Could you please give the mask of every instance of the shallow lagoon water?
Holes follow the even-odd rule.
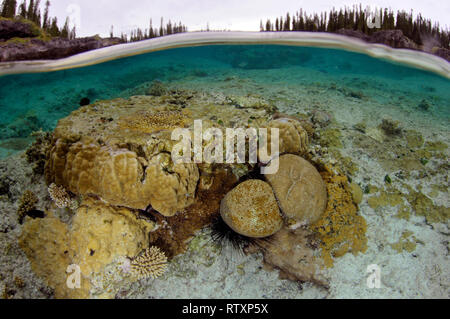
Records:
[[[190,251],[171,264],[169,275],[155,281],[135,284],[126,290],[120,297],[166,297],[297,298],[388,297],[449,297],[448,219],[431,221],[411,209],[410,219],[398,218],[401,207],[394,205],[374,205],[374,199],[395,188],[406,194],[405,185],[431,198],[435,207],[449,207],[448,186],[448,149],[444,147],[437,153],[428,148],[431,154],[427,164],[409,169],[387,164],[390,160],[407,156],[396,152],[393,141],[380,142],[374,134],[383,118],[389,118],[399,122],[403,132],[418,132],[429,145],[447,145],[450,141],[450,80],[434,73],[353,52],[336,49],[303,46],[259,45],[214,45],[178,48],[142,54],[84,67],[51,72],[0,76],[0,155],[3,159],[0,172],[14,182],[2,207],[2,229],[13,229],[1,240],[4,246],[14,241],[20,229],[16,222],[15,211],[21,192],[32,187],[42,201],[49,201],[43,181],[30,187],[24,159],[19,160],[21,154],[33,140],[29,135],[36,130],[52,131],[59,120],[79,108],[81,99],[88,98],[90,102],[145,94],[153,81],[161,81],[167,88],[205,92],[214,96],[257,95],[276,106],[279,112],[294,115],[311,115],[318,111],[330,114],[332,130],[339,130],[342,144],[338,149],[343,158],[350,159],[359,168],[348,176],[365,191],[358,211],[367,221],[368,251],[357,256],[349,254],[336,260],[334,268],[329,270],[330,289],[326,291],[311,284],[304,284],[302,289],[295,283],[279,279],[276,273],[260,271],[261,257],[224,254],[207,260],[205,256],[213,255],[215,250],[202,233],[198,238],[205,252]],[[42,283],[32,275],[23,253],[13,251],[0,257],[0,271],[21,276],[31,283],[26,289],[18,291],[15,297],[46,297],[31,286],[42,287]],[[369,289],[366,285],[366,267],[372,264],[380,265],[382,272],[382,289]],[[380,148],[372,149],[361,141],[365,136]],[[410,242],[414,239],[414,250],[403,248],[402,243]],[[409,136],[405,133],[404,137],[395,137],[400,144]],[[4,286],[11,285],[7,276],[2,279]],[[392,184],[387,185],[385,175],[391,176]],[[367,130],[362,134],[360,123],[365,123]],[[390,153],[383,157],[375,153],[380,151]],[[413,237],[402,237],[406,232],[413,233]],[[379,190],[371,194],[371,186]]]
[[[326,77],[338,83],[345,83],[349,90],[362,91],[384,86],[390,93],[390,97],[373,96],[373,98],[395,107],[395,98],[402,96],[421,98],[428,98],[433,105],[433,113],[438,117],[450,118],[450,81],[433,73],[373,58],[363,54],[334,49],[272,45],[216,45],[210,46],[180,48],[144,54],[115,60],[91,66],[60,71],[42,73],[10,75],[0,77],[0,126],[0,139],[19,138],[27,138],[31,132],[39,129],[52,130],[60,119],[79,107],[80,100],[86,97],[92,101],[122,97],[126,98],[136,93],[133,89],[143,84],[158,80],[168,84],[175,81],[197,82],[222,81],[236,73],[238,76],[246,71],[260,70],[255,81],[261,84],[280,84],[301,85],[308,81]],[[11,152],[3,150],[2,157]],[[21,148],[10,143],[8,147]]]

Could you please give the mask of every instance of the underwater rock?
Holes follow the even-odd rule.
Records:
[[[418,105],[419,108],[423,110],[427,111],[429,110],[431,106],[429,102],[427,100],[423,99],[422,100]]]
[[[226,195],[223,199],[220,206],[220,213],[226,224],[236,232],[244,236],[254,238],[260,238],[272,235],[281,229],[283,222],[273,191],[269,184],[260,180],[247,180],[237,186]]]
[[[156,96],[161,96],[166,94],[167,92],[167,90],[162,82],[158,80],[154,80],[156,81],[153,81],[148,89],[147,94],[147,95]]]
[[[288,279],[293,281],[306,282],[311,282],[328,289],[329,284],[328,280],[321,271],[324,265],[321,259],[315,257],[315,242],[313,232],[303,228],[298,228],[294,230],[284,227],[268,239],[258,239],[253,241],[245,250],[246,253],[262,252],[264,256],[264,261],[266,268],[273,269],[280,269],[280,279]]]
[[[85,106],[90,104],[90,99],[86,97],[84,97],[80,100],[79,105],[81,106]]]
[[[279,157],[279,171],[275,174],[270,174],[264,175],[273,189],[280,206],[281,210],[286,217],[305,224],[313,223],[318,220],[325,209],[327,204],[327,192],[325,184],[316,168],[306,160],[298,156],[290,154],[286,154]]]
[[[395,121],[391,119],[382,119],[382,123],[380,124],[380,128],[384,131],[386,135],[391,136],[401,136],[402,134],[402,128],[400,127],[400,123],[399,121]]]

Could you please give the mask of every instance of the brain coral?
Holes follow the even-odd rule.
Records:
[[[49,183],[53,182],[64,187],[74,193],[80,195],[96,194],[111,204],[138,209],[145,209],[150,204],[163,215],[170,216],[190,205],[193,201],[197,182],[199,177],[196,165],[179,163],[170,165],[168,158],[170,155],[163,153],[152,158],[147,163],[140,161],[136,153],[125,148],[102,146],[87,138],[69,145],[60,140],[56,142],[52,149],[46,165],[46,176]]]
[[[289,153],[301,155],[307,153],[308,149],[309,140],[307,131],[301,126],[300,122],[291,118],[279,118],[269,122],[267,126],[268,130],[268,145],[270,145],[271,139],[270,128],[279,128],[279,153]]]
[[[242,235],[249,237],[258,238],[270,236],[282,228],[283,222],[278,206],[270,185],[263,181],[259,180],[247,180],[234,188],[225,196],[221,203],[220,212],[223,219],[233,230]]]
[[[276,197],[285,216],[296,221],[304,223],[311,223],[316,221],[325,210],[327,203],[327,191],[326,186],[321,176],[314,166],[304,159],[298,156],[290,154],[286,154],[279,157],[279,171],[275,174],[269,174],[265,176],[267,180],[273,188]]]

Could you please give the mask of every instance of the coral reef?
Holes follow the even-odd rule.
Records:
[[[120,256],[134,256],[148,247],[148,235],[154,226],[153,222],[140,218],[137,212],[124,208],[111,206],[91,198],[86,198],[82,203],[73,218],[70,226],[51,214],[44,218],[30,220],[25,223],[19,241],[20,246],[30,260],[33,271],[45,280],[49,286],[55,289],[55,297],[60,298],[84,298],[89,297],[92,286],[92,279],[95,275],[104,271],[106,266]],[[81,273],[81,287],[77,289],[69,289],[66,284],[68,276],[66,272],[67,267],[72,264],[77,265]]]
[[[234,188],[225,196],[220,205],[220,213],[225,223],[238,233],[244,236],[255,238],[260,238],[272,235],[281,229],[283,222],[273,191],[269,184],[260,180],[247,180]]]
[[[349,186],[347,177],[341,175],[337,175],[326,167],[320,173],[326,184],[328,196],[328,201],[326,209],[320,219],[310,226],[310,229],[317,234],[320,240],[321,253],[325,266],[329,267],[333,267],[333,257],[339,257],[351,251],[355,255],[361,252],[365,252],[367,248],[367,239],[365,235],[367,226],[364,218],[357,213],[357,207],[353,201],[351,190]]]
[[[343,146],[341,139],[341,133],[339,129],[335,128],[326,128],[328,129],[321,130],[320,133],[319,141],[321,146],[323,146],[333,148],[342,148]]]
[[[69,240],[67,225],[51,214],[45,218],[29,220],[25,223],[19,241],[19,245],[25,253],[30,261],[32,270],[40,277],[44,279],[49,286],[55,289],[55,296],[58,298],[81,297],[87,297],[86,291],[77,289],[72,290],[68,289],[66,282],[67,278],[66,269],[71,263],[68,252],[69,248],[68,246]]]
[[[32,136],[36,139],[30,147],[26,151],[26,156],[27,160],[30,164],[34,164],[33,168],[33,172],[36,174],[42,175],[44,172],[45,163],[46,159],[46,153],[50,145],[52,137],[52,133],[50,132],[37,131],[32,133]]]
[[[150,244],[161,248],[169,259],[186,251],[188,242],[200,229],[212,223],[212,221],[219,217],[219,210],[221,201],[228,191],[234,186],[237,181],[236,177],[231,170],[218,167],[212,170],[210,177],[211,181],[207,188],[200,187],[197,193],[195,202],[185,210],[183,214],[178,214],[171,217],[166,217],[154,212],[149,212],[155,220],[158,226],[154,231],[150,233]]]
[[[64,187],[60,186],[58,186],[54,183],[53,183],[48,187],[48,191],[50,196],[52,200],[58,208],[63,208],[70,207],[72,202],[70,196],[67,192]]]
[[[312,223],[318,220],[325,209],[327,202],[327,192],[325,184],[320,175],[314,166],[304,159],[298,156],[290,154],[286,154],[279,157],[279,169],[277,173],[265,175],[265,177],[273,189],[283,214],[294,223],[298,222],[306,224]]]
[[[17,211],[18,219],[19,223],[23,223],[22,222],[25,216],[28,212],[36,209],[36,205],[39,201],[37,197],[32,191],[28,190],[26,190],[20,199],[19,204]]]
[[[157,96],[161,96],[166,94],[167,92],[167,90],[164,85],[161,81],[156,80],[154,81],[153,81],[148,89],[147,94],[148,95]]]
[[[195,163],[172,163],[170,154],[175,142],[171,140],[171,130],[177,127],[186,127],[192,129],[193,119],[208,119],[212,114],[221,121],[223,126],[228,127],[238,126],[246,127],[251,117],[256,125],[262,125],[269,116],[265,108],[255,102],[244,110],[228,104],[222,105],[212,104],[209,97],[197,96],[181,92],[174,92],[168,95],[158,97],[150,96],[136,96],[126,100],[120,99],[98,102],[79,109],[66,118],[60,120],[54,134],[51,147],[47,153],[47,162],[45,168],[45,176],[48,184],[54,183],[61,186],[75,195],[95,195],[111,204],[144,210],[149,206],[166,216],[171,216],[184,210],[194,202],[196,189],[201,173],[199,169],[208,171],[208,164],[198,168]]]

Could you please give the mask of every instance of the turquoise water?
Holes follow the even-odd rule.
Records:
[[[351,98],[360,93],[380,103],[389,104],[396,108],[397,102],[406,99],[411,100],[411,112],[424,112],[417,107],[423,99],[431,106],[427,112],[440,119],[450,120],[450,80],[432,73],[377,59],[361,54],[332,49],[270,45],[220,45],[210,46],[181,48],[149,53],[86,67],[46,73],[12,75],[0,77],[0,148],[3,148],[2,156],[8,155],[30,143],[27,139],[32,132],[40,129],[51,130],[56,126],[58,120],[79,107],[81,99],[87,98],[92,101],[143,94],[143,87],[156,79],[168,84],[194,83],[203,84],[224,82],[234,76],[238,78],[251,78],[253,82],[263,85],[284,84],[301,88],[316,83],[318,87],[325,85],[335,85],[336,89],[342,89]],[[240,88],[240,93],[256,93],[244,88]]]

